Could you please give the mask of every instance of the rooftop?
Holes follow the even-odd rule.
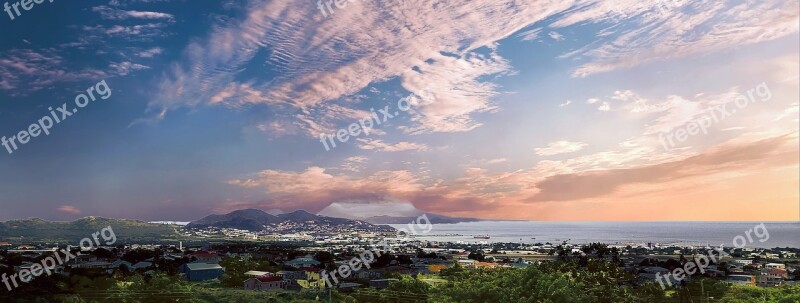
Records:
[[[216,264],[200,263],[189,263],[185,265],[187,266],[189,270],[206,270],[223,269],[220,265]]]

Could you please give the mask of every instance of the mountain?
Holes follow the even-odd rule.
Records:
[[[177,239],[179,235],[173,226],[161,224],[155,224],[134,220],[112,219],[97,217],[88,217],[69,222],[51,222],[36,218],[0,222],[0,240],[5,241],[24,243],[55,242],[67,242],[77,246],[81,239],[89,237],[105,228],[110,226],[117,237],[117,243],[136,242],[140,241],[144,242],[167,241],[171,239]]]
[[[303,210],[299,210],[289,213],[281,214],[277,216],[279,219],[293,221],[297,222],[314,221],[319,219],[320,217],[316,215],[310,213]]]
[[[267,210],[266,212],[272,215],[278,216],[276,215],[284,214],[285,212],[279,209],[269,209],[271,210]]]
[[[255,231],[259,231],[263,229],[265,225],[279,223],[284,220],[278,217],[257,209],[246,209],[242,210],[238,210],[224,215],[210,215],[196,221],[191,221],[185,228],[204,228],[209,227],[232,228]]]
[[[391,216],[384,215],[380,216],[373,216],[362,220],[372,224],[406,224],[416,222],[419,216]],[[449,224],[465,222],[474,222],[481,221],[481,219],[461,217],[452,217],[431,213],[425,213],[426,216],[431,224]],[[425,224],[427,222],[420,222],[421,224]]]
[[[185,227],[192,229],[212,227],[223,228],[233,228],[257,232],[261,231],[278,233],[315,232],[357,231],[382,232],[391,232],[395,230],[391,227],[374,225],[363,221],[332,217],[320,216],[301,210],[275,216],[258,209],[239,210],[223,215],[210,215],[190,223]]]

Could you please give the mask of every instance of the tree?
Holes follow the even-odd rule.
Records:
[[[117,255],[111,251],[108,250],[103,248],[98,248],[93,251],[89,254],[93,255],[98,258],[103,259],[112,259],[110,260],[116,259]]]
[[[476,260],[480,262],[484,262],[485,261],[485,257],[483,253],[481,252],[471,252],[468,256],[469,259]]]
[[[335,262],[334,261],[334,255],[329,252],[325,251],[320,251],[315,254],[314,259],[324,264],[331,263]]]

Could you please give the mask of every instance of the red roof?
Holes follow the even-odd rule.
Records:
[[[271,282],[282,281],[282,278],[278,276],[260,276],[255,278],[261,282]]]

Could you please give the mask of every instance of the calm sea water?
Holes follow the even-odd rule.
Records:
[[[741,235],[746,238],[746,231],[753,229],[762,222],[542,222],[520,221],[484,221],[452,224],[434,224],[432,230],[426,234],[418,234],[415,238],[432,241],[463,242],[469,243],[490,242],[556,243],[569,239],[571,243],[580,244],[594,242],[600,242],[612,244],[639,243],[649,242],[666,244],[695,245],[708,245],[732,247],[735,236]],[[752,243],[747,240],[746,247],[761,247],[765,248],[784,247],[800,247],[800,222],[765,222],[769,237],[765,235],[758,237],[755,233],[751,233]],[[490,239],[474,239],[475,235],[489,235]],[[404,225],[390,225],[396,228],[408,227]]]

